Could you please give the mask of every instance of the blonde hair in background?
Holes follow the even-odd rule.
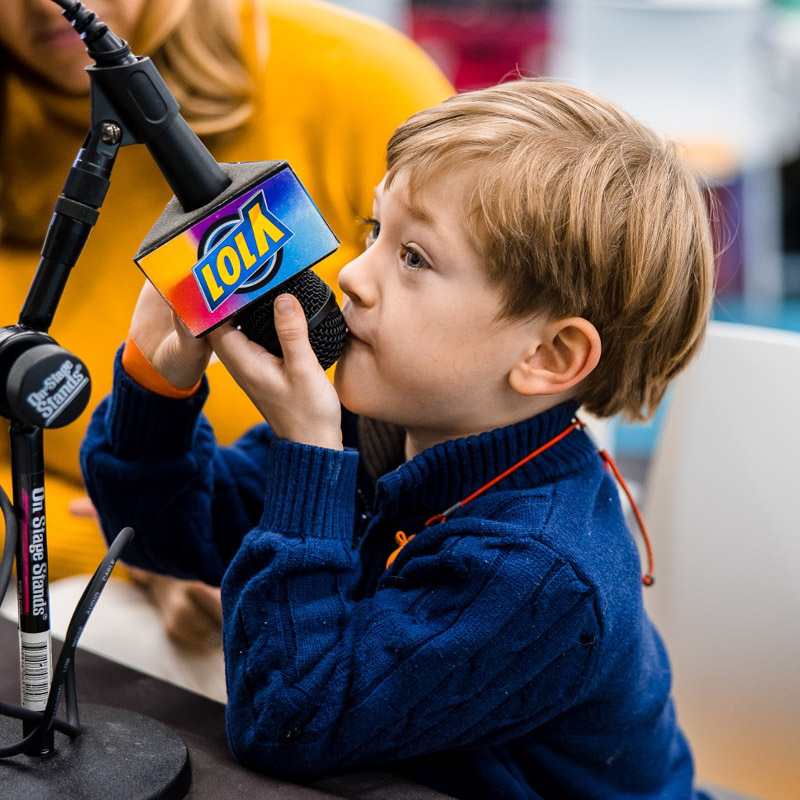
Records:
[[[182,114],[199,135],[210,135],[231,131],[245,123],[252,116],[255,86],[244,59],[240,12],[245,5],[252,14],[258,61],[264,62],[266,47],[263,34],[266,26],[261,0],[148,0],[137,28],[131,38],[134,52],[150,56],[180,104]]]
[[[675,148],[613,104],[577,88],[539,80],[521,80],[457,96],[415,115],[397,129],[387,149],[387,184],[402,174],[414,199],[427,182],[449,171],[469,169],[474,177],[472,197],[465,198],[465,225],[483,256],[489,280],[503,290],[506,300],[505,316],[514,320],[543,312],[555,317],[582,316],[596,325],[604,348],[598,367],[579,385],[580,399],[588,411],[602,417],[620,413],[632,420],[652,416],[670,381],[700,348],[713,297],[715,268],[707,202],[698,178],[677,156]]]

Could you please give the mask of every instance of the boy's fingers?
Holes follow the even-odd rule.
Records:
[[[241,331],[237,330],[231,323],[225,323],[207,334],[207,338],[216,352],[222,351],[225,352],[236,346],[236,342],[241,340],[244,335]]]
[[[248,338],[244,333],[228,322],[209,332],[206,337],[221,361],[229,368],[235,368],[238,364],[240,368],[251,367],[255,364],[263,364],[264,357],[277,360],[262,347]]]
[[[219,359],[242,387],[246,388],[243,381],[262,380],[270,374],[269,369],[280,364],[280,360],[271,354],[262,347],[248,339],[246,335],[229,323],[225,323],[207,334],[207,338]]]
[[[92,518],[97,519],[98,515],[96,509],[91,501],[86,495],[82,497],[75,498],[68,502],[68,510],[73,516],[81,518]]]
[[[174,328],[180,339],[193,342],[202,340],[196,340],[194,336],[187,330],[183,323],[174,311],[172,313],[172,320]]]
[[[292,294],[282,294],[274,301],[274,314],[275,326],[284,356],[287,369],[292,369],[296,366],[302,366],[308,363],[309,358],[316,360],[308,338],[308,330],[307,321],[300,302]]]

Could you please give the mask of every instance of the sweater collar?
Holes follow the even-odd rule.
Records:
[[[521,422],[474,436],[438,443],[381,477],[376,486],[376,504],[391,514],[399,512],[406,516],[416,514],[433,516],[468,496],[568,428],[575,416],[579,404],[571,400]],[[548,483],[583,468],[596,457],[596,449],[587,435],[581,430],[574,430],[566,437],[503,479],[497,489],[527,488]]]

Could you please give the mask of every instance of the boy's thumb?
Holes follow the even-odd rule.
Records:
[[[292,294],[281,294],[274,302],[275,327],[286,358],[287,347],[296,352],[296,353],[305,349],[303,345],[310,347],[308,343],[307,322],[300,302]]]
[[[276,315],[282,316],[285,318],[291,315],[295,309],[295,303],[297,302],[291,294],[286,293],[280,295],[274,302],[274,310]]]

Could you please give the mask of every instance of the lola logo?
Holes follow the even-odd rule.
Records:
[[[191,270],[210,311],[215,311],[233,294],[263,270],[279,251],[293,236],[293,232],[273,214],[269,211],[263,189],[240,208],[237,217],[227,218],[216,223],[205,235],[200,248],[203,257]],[[278,264],[276,259],[274,264],[267,270],[271,276]],[[259,275],[261,285],[265,276]]]

